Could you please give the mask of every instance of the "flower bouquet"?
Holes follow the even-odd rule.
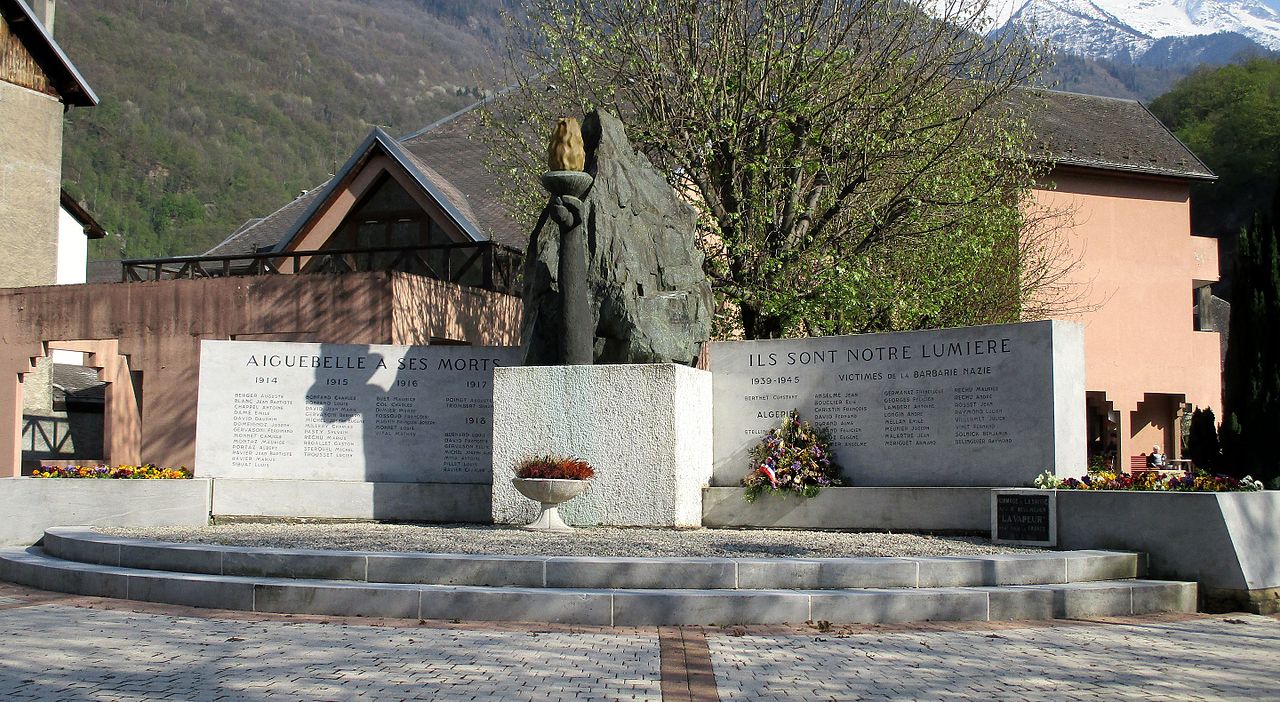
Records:
[[[794,493],[806,497],[813,497],[824,487],[841,485],[840,468],[834,461],[826,431],[807,422],[801,421],[797,410],[792,410],[777,428],[771,430],[752,451],[752,469],[742,480],[747,501],[753,501],[766,491],[784,494]]]

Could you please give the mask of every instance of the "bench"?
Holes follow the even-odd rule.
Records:
[[[1161,468],[1149,467],[1147,464],[1147,454],[1139,454],[1130,458],[1130,474],[1135,475],[1151,472],[1158,473],[1164,475],[1182,475],[1188,472],[1187,468],[1170,465]]]

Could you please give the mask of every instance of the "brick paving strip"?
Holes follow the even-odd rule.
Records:
[[[663,702],[720,702],[714,674],[710,650],[703,629],[699,627],[660,627],[659,633],[661,664],[661,689]]]

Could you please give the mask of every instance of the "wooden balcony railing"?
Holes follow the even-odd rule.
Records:
[[[149,259],[122,260],[122,282],[132,282],[303,273],[325,273],[334,274],[375,271],[397,271],[421,275],[442,281],[520,296],[520,278],[524,253],[514,248],[491,242],[478,242],[429,246],[350,249],[334,249],[210,256],[185,256]]]

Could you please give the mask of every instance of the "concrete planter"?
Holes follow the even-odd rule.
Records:
[[[540,514],[534,521],[522,528],[534,531],[572,532],[573,528],[567,525],[558,514],[558,506],[574,498],[587,489],[590,481],[584,480],[532,478],[512,478],[512,484],[520,494],[540,504]]]
[[[211,483],[210,479],[165,480],[53,479],[23,478],[0,479],[0,545],[31,545],[40,539],[45,529],[57,526],[145,527],[150,526],[200,526],[208,523],[210,513]]]
[[[1153,577],[1197,581],[1200,585],[1202,610],[1227,611],[1242,609],[1258,613],[1280,612],[1280,492],[1206,493],[1061,490],[1056,492],[1059,549],[1118,549],[1139,551],[1149,554],[1148,571]]]

